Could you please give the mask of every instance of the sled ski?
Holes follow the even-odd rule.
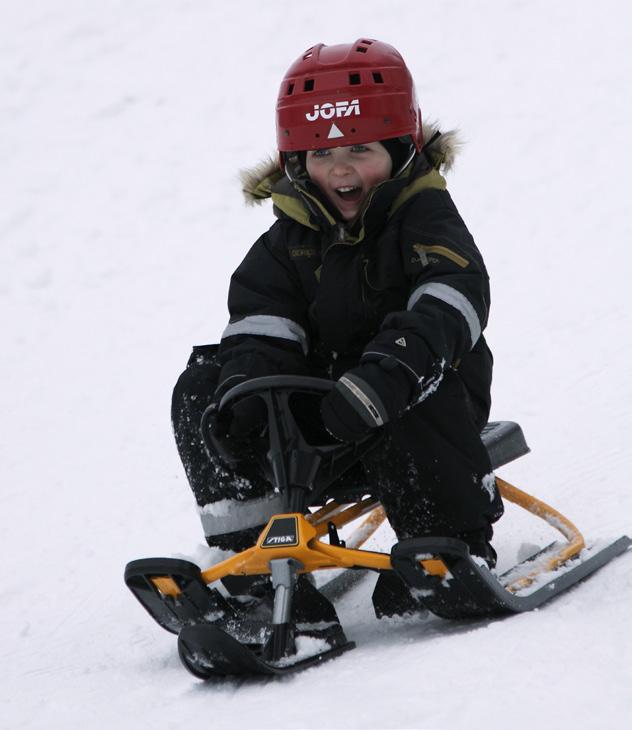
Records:
[[[413,590],[413,594],[433,613],[443,618],[460,619],[524,612],[532,610],[586,578],[617,556],[628,550],[632,544],[630,538],[622,537],[591,555],[584,560],[577,558],[565,569],[554,571],[549,580],[532,592],[522,595],[507,589],[508,578],[523,568],[536,561],[538,556],[533,557],[513,568],[497,579],[486,566],[481,566],[470,557],[468,546],[460,540],[449,538],[422,538],[403,541],[394,546],[391,555],[393,568]],[[448,572],[445,578],[426,575],[419,558],[429,554],[439,557],[446,566]]]
[[[355,647],[355,642],[348,642],[343,645],[293,661],[282,658],[276,662],[264,661],[260,648],[253,649],[241,643],[217,627],[209,624],[195,624],[182,630],[178,639],[178,650],[180,658],[185,667],[196,677],[202,679],[232,675],[285,675],[299,671],[336,657]]]
[[[206,623],[213,620],[214,616],[225,612],[225,601],[217,589],[209,588],[202,579],[200,568],[189,561],[167,558],[150,558],[132,561],[126,565],[124,577],[125,583],[144,607],[160,626],[172,633],[179,634],[185,627],[198,623]]]
[[[271,518],[254,546],[205,570],[186,560],[155,558],[131,561],[125,569],[125,582],[141,604],[161,627],[178,635],[178,653],[185,667],[200,679],[232,675],[282,675],[321,663],[355,647],[346,639],[332,603],[370,570],[382,574],[380,597],[388,603],[391,589],[402,581],[412,595],[401,606],[418,606],[446,619],[462,619],[531,611],[584,579],[632,547],[632,542],[626,535],[605,546],[586,546],[583,536],[571,521],[548,505],[497,477],[496,482],[503,498],[536,515],[563,534],[564,543],[555,543],[498,577],[470,554],[467,544],[444,535],[399,541],[389,554],[360,549],[386,518],[383,508],[373,497],[341,490],[339,477],[379,442],[382,436],[378,429],[358,443],[336,443],[323,430],[304,436],[300,415],[293,412],[296,395],[320,398],[334,386],[331,381],[295,376],[272,376],[252,380],[228,390],[219,406],[220,411],[244,397],[261,397],[268,410],[267,436],[249,444],[262,472],[284,499],[284,512]],[[495,469],[529,452],[519,424],[505,421],[488,423],[481,435]],[[227,442],[217,441],[209,426],[212,415],[208,410],[202,420],[202,438],[229,463],[240,459]],[[319,592],[307,578],[311,572],[327,569],[343,570]],[[364,520],[344,543],[338,531],[363,516]],[[258,598],[240,594],[244,584],[257,584],[265,590]],[[379,605],[374,594],[376,616],[392,615],[391,606]],[[309,606],[327,620],[309,623]]]

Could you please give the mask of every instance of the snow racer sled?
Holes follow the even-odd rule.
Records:
[[[333,658],[355,646],[345,636],[332,603],[315,588],[309,574],[324,569],[372,570],[381,574],[373,596],[377,615],[389,615],[389,587],[393,581],[407,585],[411,604],[445,618],[493,616],[532,610],[586,577],[632,546],[632,542],[626,535],[605,546],[587,548],[578,529],[557,511],[497,477],[501,496],[541,518],[562,533],[566,542],[553,544],[499,576],[471,556],[466,542],[446,537],[428,537],[399,541],[388,554],[359,549],[386,517],[378,502],[367,495],[336,492],[340,477],[383,437],[378,429],[358,443],[342,443],[314,436],[300,419],[304,398],[320,398],[334,386],[332,381],[297,376],[276,376],[253,379],[229,390],[220,402],[219,413],[246,397],[258,396],[266,404],[268,415],[267,437],[252,440],[252,455],[284,500],[284,512],[271,518],[254,546],[205,570],[188,561],[166,558],[134,560],[125,567],[125,584],[162,628],[178,635],[179,655],[186,668],[199,678],[232,675],[280,675]],[[529,452],[519,425],[507,421],[489,423],[481,434],[495,469]],[[217,441],[209,427],[209,409],[202,420],[202,437],[230,463],[237,459],[227,440]],[[365,519],[344,544],[337,530],[366,514]]]

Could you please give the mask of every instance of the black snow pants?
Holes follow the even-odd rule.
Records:
[[[457,373],[449,369],[436,392],[396,421],[385,425],[385,439],[358,466],[341,477],[341,482],[349,481],[364,494],[370,494],[380,500],[398,539],[430,535],[463,536],[481,531],[489,540],[492,533],[491,526],[503,513],[502,501],[496,487],[489,458],[479,435],[487,415],[477,414]],[[239,471],[227,468],[215,454],[207,454],[200,433],[200,423],[203,412],[212,401],[220,371],[216,357],[217,345],[196,347],[174,389],[172,403],[172,421],[177,447],[198,506],[206,539],[209,545],[224,549],[241,550],[254,544],[262,528],[271,516],[282,510],[282,500],[254,466],[239,467]]]

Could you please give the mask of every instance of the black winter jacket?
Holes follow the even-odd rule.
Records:
[[[368,360],[394,356],[417,383],[413,401],[421,401],[437,388],[445,368],[456,368],[467,389],[479,420],[484,423],[489,413],[492,358],[482,333],[487,323],[490,299],[488,277],[481,255],[451,199],[439,170],[441,155],[422,153],[400,177],[380,183],[365,203],[357,224],[348,231],[309,180],[291,182],[277,170],[250,190],[255,197],[271,196],[278,221],[256,242],[232,277],[228,300],[230,320],[222,336],[219,353],[222,366],[219,389],[222,393],[244,379],[276,373],[307,373],[336,379],[346,370]]]

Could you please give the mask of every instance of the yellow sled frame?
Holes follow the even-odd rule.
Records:
[[[354,504],[340,504],[332,500],[314,513],[304,515],[299,513],[281,514],[272,517],[262,532],[256,545],[224,561],[201,572],[202,581],[209,584],[228,576],[270,574],[269,562],[273,559],[288,558],[296,560],[300,566],[298,573],[309,573],[317,570],[343,568],[360,568],[376,570],[391,570],[392,566],[389,554],[359,549],[380,526],[386,518],[384,510],[376,499],[366,498]],[[497,484],[502,497],[542,519],[561,533],[567,542],[550,554],[529,573],[503,587],[513,593],[530,586],[539,575],[554,570],[581,552],[585,545],[583,536],[573,523],[552,507],[497,477]],[[266,546],[266,539],[276,520],[289,518],[295,520],[295,540],[290,544]],[[323,542],[320,538],[330,533],[332,523],[336,530],[363,516],[368,515],[343,546]],[[174,580],[167,576],[155,576],[150,579],[161,594],[175,597],[181,592]],[[420,562],[427,575],[445,577],[448,569],[440,559],[425,559]]]

